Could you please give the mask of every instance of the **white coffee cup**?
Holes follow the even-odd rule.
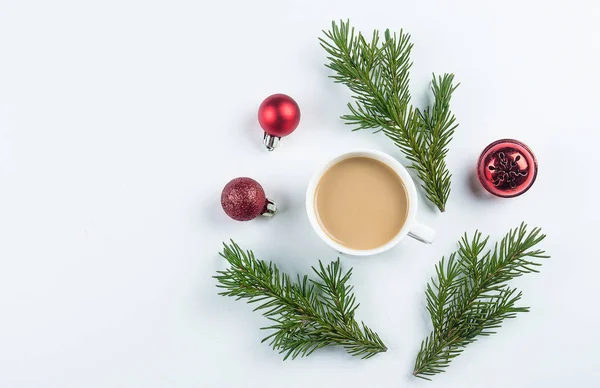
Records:
[[[306,207],[309,220],[313,228],[319,237],[329,245],[338,251],[349,255],[364,256],[374,255],[389,250],[408,235],[424,243],[432,243],[435,236],[434,230],[416,221],[416,217],[418,205],[418,199],[416,187],[406,168],[395,159],[387,154],[376,150],[358,150],[342,154],[332,159],[321,168],[316,171],[309,183],[306,194]],[[354,157],[368,157],[379,161],[385,164],[395,171],[403,182],[407,192],[408,204],[408,213],[406,221],[401,229],[395,237],[385,244],[376,248],[363,250],[350,248],[342,245],[328,236],[321,226],[318,220],[315,207],[315,196],[318,183],[327,170],[335,164],[343,160]]]

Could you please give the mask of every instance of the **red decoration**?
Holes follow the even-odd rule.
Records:
[[[277,146],[279,139],[292,133],[297,127],[299,123],[301,114],[298,104],[290,97],[284,94],[275,94],[266,98],[261,104],[258,111],[258,120],[265,133],[264,140],[266,146],[271,151]]]
[[[478,177],[484,188],[496,196],[507,198],[514,197],[522,194],[528,190],[534,183],[537,175],[537,160],[531,150],[524,144],[516,140],[508,139],[504,139],[493,142],[482,153],[479,159],[478,166]]]
[[[247,177],[240,177],[232,180],[224,186],[221,196],[221,202],[223,209],[228,216],[235,220],[242,221],[247,221],[255,218],[259,215],[271,216],[276,213],[276,204],[267,198],[261,185],[256,181]]]

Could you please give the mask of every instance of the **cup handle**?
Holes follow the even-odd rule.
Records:
[[[408,234],[411,237],[419,241],[427,244],[431,244],[435,238],[436,232],[435,230],[425,225],[415,222]]]

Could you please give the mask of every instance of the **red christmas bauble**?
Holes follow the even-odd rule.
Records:
[[[260,215],[264,208],[266,203],[266,195],[261,185],[253,179],[246,177],[241,177],[234,179],[227,183],[222,192],[221,197],[221,203],[225,213],[233,219],[240,221],[247,221],[255,218]]]
[[[258,119],[261,126],[266,133],[272,136],[279,137],[283,137],[292,133],[298,126],[300,119],[300,110],[298,104],[290,97],[284,94],[275,94],[266,98],[260,105],[258,113]]]
[[[259,215],[272,216],[278,211],[275,203],[267,198],[261,185],[256,181],[247,177],[240,177],[232,180],[226,184],[221,194],[221,201],[222,207],[226,214],[233,219],[239,221],[247,221],[255,218]]]

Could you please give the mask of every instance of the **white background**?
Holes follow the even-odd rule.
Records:
[[[600,387],[600,342],[598,226],[598,169],[600,81],[600,5],[595,1],[452,1],[214,1],[5,1],[0,1],[0,387],[415,387]],[[281,356],[260,342],[266,320],[244,303],[217,296],[213,275],[226,264],[218,255],[222,242],[231,239],[292,273],[307,273],[317,260],[332,261],[337,255],[312,233],[303,206],[306,183],[317,166],[339,153],[363,146],[383,150],[401,159],[399,151],[382,135],[351,132],[339,119],[350,96],[344,86],[332,84],[317,37],[332,19],[349,18],[360,30],[403,28],[412,34],[414,63],[411,86],[414,104],[424,105],[431,72],[453,72],[461,83],[451,104],[460,124],[447,159],[454,185],[445,215],[424,204],[418,218],[438,230],[438,239],[430,247],[411,240],[380,256],[364,259],[342,257],[344,268],[354,267],[353,283],[361,306],[356,314],[383,337],[390,350],[368,361],[356,360],[339,349],[325,349],[305,359],[281,362]],[[424,307],[424,288],[441,256],[452,252],[461,233],[478,229],[497,238],[522,221],[541,226],[548,235],[542,246],[552,255],[540,275],[529,275],[517,281],[532,312],[506,323],[496,335],[474,343],[432,384],[410,376],[418,346],[431,327]],[[521,139],[535,151],[540,167],[537,182],[528,193],[517,199],[496,199],[480,192],[473,168],[479,153],[489,142],[506,137]],[[219,205],[220,191],[226,182],[239,175],[256,178],[283,210],[275,219],[238,223],[226,218]],[[303,114],[300,126],[273,154],[265,151],[255,113],[263,98],[280,91],[296,98]]]

